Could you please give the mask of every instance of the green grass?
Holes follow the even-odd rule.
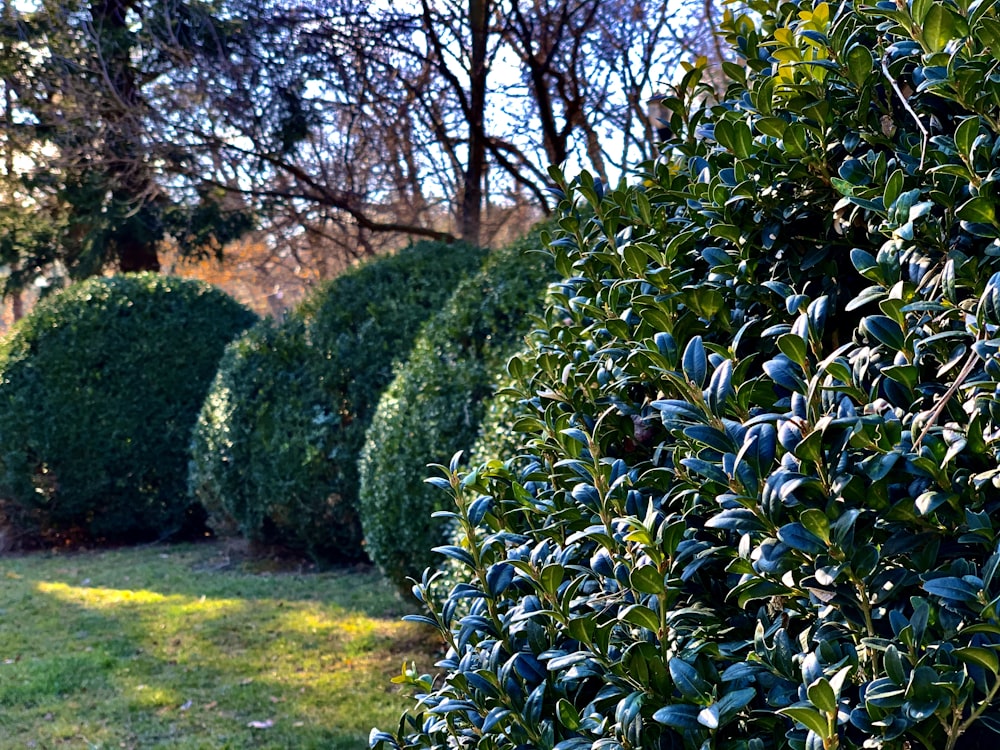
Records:
[[[221,545],[208,544],[81,553],[26,555],[0,558],[0,748],[112,748],[241,749],[246,748],[356,750],[366,747],[370,727],[392,728],[409,701],[388,682],[405,659],[429,669],[436,645],[427,631],[399,621],[407,607],[370,568],[317,574],[251,573],[230,562]]]

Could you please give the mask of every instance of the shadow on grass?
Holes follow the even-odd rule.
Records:
[[[401,603],[372,571],[342,571],[320,575],[277,574],[255,575],[207,567],[204,551],[166,550],[135,558],[134,553],[111,552],[34,561],[20,559],[16,571],[7,570],[7,590],[0,606],[0,732],[27,746],[219,748],[363,748],[371,726],[392,727],[409,700],[394,693],[388,679],[405,659],[429,667],[436,644],[425,630],[399,622]]]

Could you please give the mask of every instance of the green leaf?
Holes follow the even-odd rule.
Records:
[[[777,535],[779,539],[793,549],[812,555],[818,554],[826,550],[826,546],[820,538],[810,532],[800,523],[791,523],[783,526],[778,530]]]
[[[735,155],[741,159],[746,159],[750,157],[753,149],[752,134],[750,128],[745,122],[741,121],[734,123],[733,144]]]
[[[679,657],[669,659],[668,667],[670,675],[677,689],[685,699],[704,705],[710,705],[712,688],[701,676],[694,667]]]
[[[708,231],[711,236],[726,239],[735,244],[741,244],[742,232],[738,226],[730,224],[713,224]]]
[[[987,670],[995,677],[1000,673],[1000,661],[995,650],[990,648],[972,646],[955,649],[954,654],[963,661],[970,664],[974,664]]]
[[[958,32],[958,18],[943,2],[935,2],[930,5],[923,23],[922,36],[926,49],[931,52],[941,52],[951,40],[961,36]]]
[[[814,708],[801,705],[791,706],[780,709],[776,712],[788,717],[812,731],[822,739],[827,739],[831,736],[829,724],[826,717]]]
[[[634,244],[627,244],[622,249],[622,254],[629,270],[633,273],[641,276],[647,268],[648,258],[645,252]]]
[[[778,338],[777,343],[779,350],[786,356],[801,367],[805,368],[808,363],[806,343],[801,337],[793,333],[787,333]]]
[[[974,144],[979,132],[980,121],[978,116],[971,116],[961,120],[955,132],[954,138],[956,146],[961,154],[971,161]]]
[[[654,565],[644,565],[633,570],[630,575],[630,584],[632,588],[641,593],[648,594],[662,594],[664,590],[664,578]]]
[[[743,688],[726,694],[714,705],[718,708],[718,712],[720,724],[726,724],[734,718],[736,714],[751,702],[756,696],[757,691],[753,688]]]
[[[866,577],[872,574],[878,564],[880,558],[878,550],[873,544],[866,544],[859,548],[854,554],[851,559],[851,566],[855,573],[860,577]]]
[[[637,604],[627,607],[620,612],[618,616],[620,620],[633,624],[651,631],[657,633],[660,627],[660,621],[656,614],[646,606]]]
[[[784,119],[777,117],[764,117],[755,121],[755,126],[762,134],[776,138],[782,138],[789,124]]]
[[[971,199],[958,208],[955,215],[960,219],[975,224],[983,224],[996,225],[995,205],[992,201],[982,196],[978,196]]]
[[[852,373],[849,367],[840,360],[834,359],[824,365],[823,370],[831,377],[845,384],[851,384],[853,380]]]
[[[715,140],[729,151],[735,151],[734,144],[734,124],[728,120],[722,119],[715,123],[713,132]]]
[[[799,520],[806,529],[825,542],[829,542],[829,535],[830,527],[829,520],[824,512],[816,508],[809,508],[800,515]]]
[[[861,328],[869,335],[895,352],[902,351],[905,345],[904,333],[898,323],[886,316],[872,315],[864,318],[861,323]]]
[[[914,365],[893,365],[883,369],[882,372],[885,376],[899,383],[909,389],[915,388],[919,380],[919,369]]]
[[[767,599],[776,596],[784,595],[788,593],[786,588],[767,580],[755,580],[751,579],[739,584],[731,590],[730,596],[735,595],[739,607],[742,608],[746,606],[748,602],[760,599]]]
[[[565,572],[565,568],[561,565],[553,563],[545,566],[542,570],[539,576],[539,582],[543,590],[551,595],[555,595],[559,586],[562,582]]]
[[[711,730],[715,730],[719,728],[720,722],[719,704],[715,703],[699,712],[698,717],[699,724]]]
[[[714,289],[702,287],[685,290],[684,301],[699,317],[710,321],[724,306],[724,299],[721,293]]]
[[[993,635],[1000,635],[1000,626],[987,623],[979,623],[962,629],[962,633],[966,635],[970,635],[978,633]]]
[[[653,714],[653,720],[681,731],[702,729],[698,719],[699,713],[699,707],[687,704],[674,704],[663,707]]]
[[[783,141],[786,153],[791,157],[800,157],[806,154],[808,147],[808,140],[806,128],[798,123],[794,123],[787,128],[784,135]]]
[[[829,682],[826,678],[821,677],[808,686],[807,691],[807,695],[810,702],[824,713],[829,714],[837,711],[837,698]]]
[[[694,336],[685,348],[682,359],[682,368],[686,377],[699,388],[703,388],[707,375],[707,357],[701,336]]]
[[[884,662],[887,674],[894,684],[901,687],[907,683],[907,677],[900,654],[895,645],[889,645],[886,650],[884,658]]]
[[[987,17],[982,17],[979,22],[976,32],[976,37],[983,46],[988,46],[995,60],[1000,61],[1000,22],[995,19]]]
[[[580,725],[580,716],[573,704],[564,698],[560,698],[556,705],[556,715],[561,724],[571,731],[577,730]]]
[[[903,170],[897,169],[889,176],[883,195],[883,205],[890,206],[895,202],[902,191],[905,177]]]
[[[930,7],[935,4],[935,0],[912,0],[910,11],[911,16],[914,22],[919,25],[923,25]]]
[[[870,50],[860,44],[856,44],[847,52],[847,76],[849,80],[857,86],[861,87],[872,73],[874,62],[874,58]]]
[[[929,490],[918,496],[914,501],[914,505],[918,513],[922,516],[927,516],[939,507],[945,504],[955,496],[950,493]]]
[[[905,690],[888,678],[881,678],[871,682],[865,694],[865,702],[882,709],[899,708],[904,702]]]
[[[977,588],[961,578],[949,576],[925,581],[922,585],[927,592],[947,600],[968,603],[976,602],[979,592]]]
[[[818,462],[822,455],[822,431],[815,430],[804,437],[795,448],[793,452],[796,457],[803,461]]]

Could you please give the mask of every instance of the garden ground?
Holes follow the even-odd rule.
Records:
[[[406,660],[428,669],[434,658],[435,641],[426,630],[399,620],[408,607],[369,566],[322,573],[252,569],[221,543],[90,552],[48,553],[0,558],[0,748],[175,748],[179,750],[237,748],[357,750],[366,746],[370,727],[392,728],[409,699],[394,690],[389,680]]]

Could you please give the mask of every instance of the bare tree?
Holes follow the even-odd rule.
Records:
[[[3,23],[4,39],[16,38],[24,71],[7,85],[7,118],[33,147],[38,169],[23,184],[59,228],[59,256],[32,260],[34,270],[57,261],[79,276],[112,264],[123,269],[157,268],[164,243],[187,255],[219,254],[226,239],[245,231],[253,217],[280,258],[303,258],[330,273],[357,258],[397,247],[407,238],[488,240],[510,217],[548,211],[547,166],[567,161],[587,167],[605,180],[651,151],[653,142],[644,103],[683,55],[712,51],[711,38],[691,29],[714,24],[715,3],[703,0],[657,5],[635,0],[415,0],[405,7],[354,0],[232,0],[210,4],[192,0],[45,0],[36,12],[16,12]]]

